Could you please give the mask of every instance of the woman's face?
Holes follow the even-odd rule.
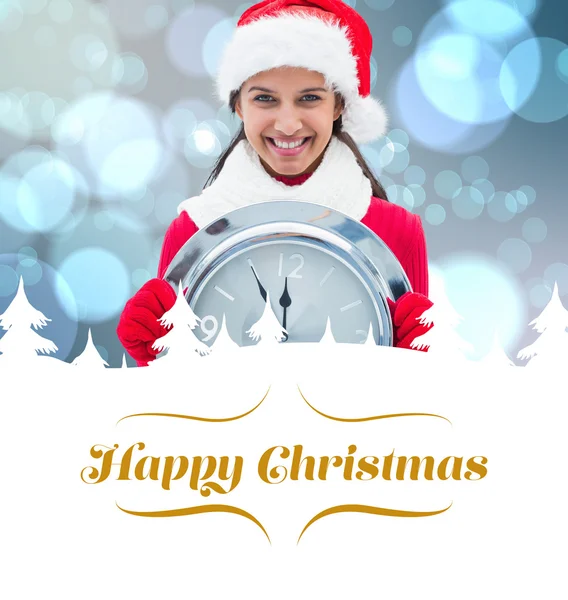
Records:
[[[291,176],[313,172],[318,166],[332,134],[333,122],[341,115],[341,102],[332,90],[326,88],[324,76],[320,73],[301,68],[289,67],[283,67],[260,73],[250,78],[243,84],[235,106],[236,112],[243,122],[246,137],[258,154],[266,171],[273,176],[277,174]],[[304,142],[300,147],[284,149],[276,147],[276,141],[291,144],[298,142]]]

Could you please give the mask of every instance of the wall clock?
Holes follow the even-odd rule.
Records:
[[[244,346],[256,343],[247,332],[263,313],[268,296],[273,311],[287,333],[284,342],[318,342],[324,334],[328,318],[336,341],[342,343],[361,343],[366,341],[371,324],[376,344],[392,346],[392,324],[386,298],[394,300],[412,288],[398,260],[382,240],[367,227],[339,212],[315,203],[273,200],[240,208],[226,214],[192,236],[175,256],[164,277],[176,291],[181,280],[188,303],[201,321],[196,333],[199,339],[211,345],[217,336],[224,316],[229,335],[237,344]]]

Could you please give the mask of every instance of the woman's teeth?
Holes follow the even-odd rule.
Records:
[[[280,148],[285,149],[292,149],[298,147],[304,143],[308,138],[304,138],[303,140],[292,143],[289,144],[285,142],[281,142],[272,138],[269,138],[273,144]]]

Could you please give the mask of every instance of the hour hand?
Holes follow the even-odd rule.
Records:
[[[252,271],[257,282],[261,296],[266,303],[267,296],[267,293],[265,289],[261,283],[259,279],[252,263],[249,263]]]
[[[283,308],[283,321],[282,325],[283,329],[286,329],[287,323],[287,308],[289,308],[292,302],[292,301],[287,289],[287,276],[285,279],[285,285],[284,290],[280,298],[279,303]],[[288,337],[288,333],[285,333],[285,337],[284,341],[287,341]]]

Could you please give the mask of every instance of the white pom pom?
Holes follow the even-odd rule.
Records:
[[[347,132],[353,139],[356,143],[361,144],[367,143],[375,140],[381,137],[386,133],[388,122],[388,117],[380,101],[370,96],[364,97],[356,96],[346,101],[346,106],[342,118],[343,130]]]

